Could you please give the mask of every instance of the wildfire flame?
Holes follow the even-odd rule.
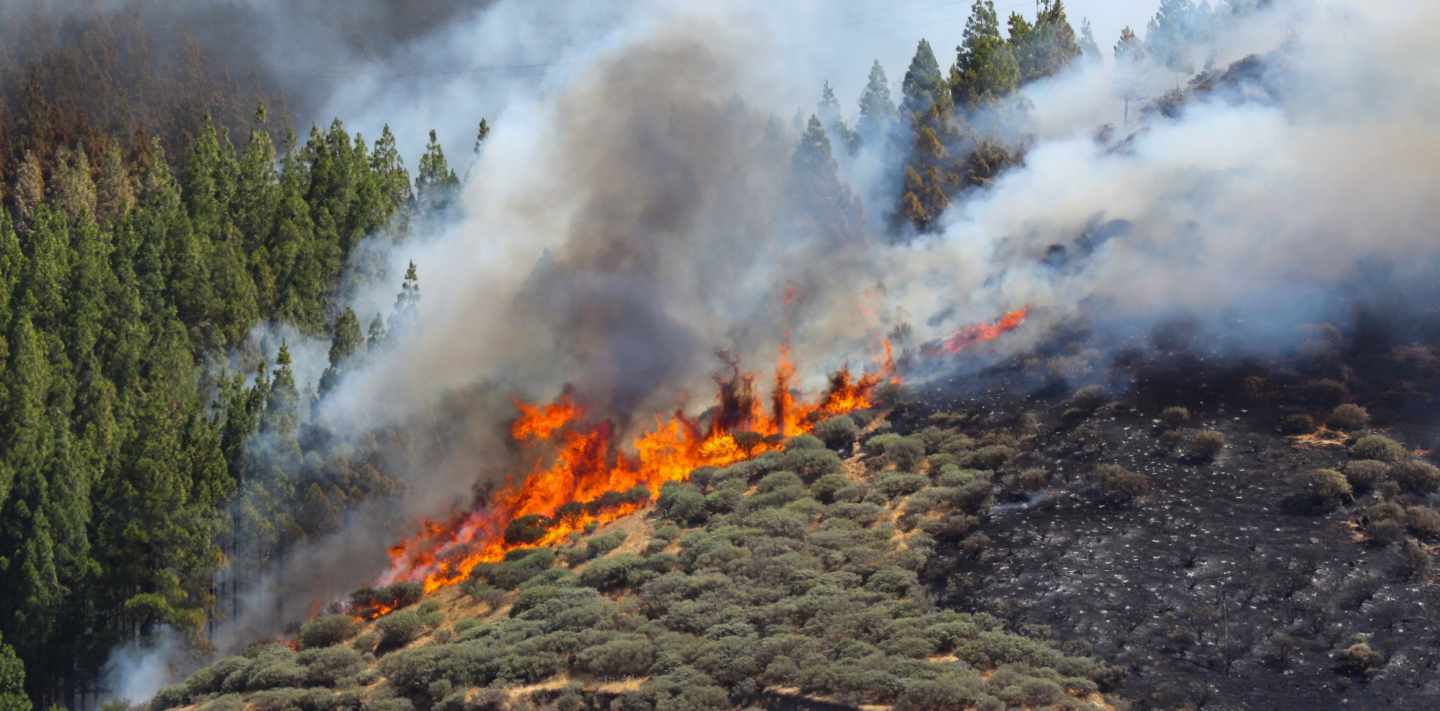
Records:
[[[553,447],[555,454],[521,477],[512,477],[479,508],[444,522],[425,521],[416,535],[388,549],[392,565],[377,584],[419,580],[427,592],[464,581],[478,564],[501,561],[508,551],[557,544],[592,523],[605,523],[642,508],[668,482],[685,481],[696,468],[726,466],[782,447],[784,438],[808,432],[822,418],[872,407],[874,389],[883,382],[898,382],[888,341],[878,370],[856,377],[843,368],[832,375],[826,393],[815,402],[800,402],[791,390],[795,370],[788,347],[782,349],[776,368],[769,406],[754,394],[754,376],[741,373],[734,360],[727,359],[729,374],[716,379],[719,401],[705,425],[678,412],[657,422],[634,442],[632,455],[619,450],[611,422],[587,423],[585,409],[566,393],[546,406],[515,401],[519,414],[511,429],[512,438],[523,445]],[[376,606],[356,612],[372,619],[390,611]]]
[[[1025,322],[1030,308],[1026,306],[1003,315],[993,322],[969,325],[955,333],[930,350],[932,354],[957,354],[977,344],[993,340],[1004,334],[1017,328]]]

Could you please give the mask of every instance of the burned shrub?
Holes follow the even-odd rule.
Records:
[[[352,638],[359,632],[359,625],[350,615],[337,614],[320,617],[303,624],[298,635],[302,647],[308,649],[328,647]]]
[[[1096,467],[1095,474],[1098,481],[1100,494],[1104,500],[1119,504],[1128,504],[1150,492],[1151,484],[1149,477],[1141,473],[1135,473],[1117,464],[1106,464]]]
[[[1338,429],[1350,431],[1361,430],[1368,426],[1370,418],[1368,411],[1363,407],[1353,404],[1342,404],[1337,406],[1332,410],[1327,419],[1327,424]]]
[[[1301,435],[1310,433],[1316,430],[1317,424],[1313,417],[1307,414],[1293,414],[1285,416],[1281,421],[1280,426],[1281,431],[1285,434],[1292,435]]]
[[[1296,477],[1295,486],[1298,490],[1289,497],[1288,504],[1295,510],[1308,513],[1325,513],[1333,510],[1342,504],[1353,500],[1353,491],[1345,476],[1335,469],[1316,469]]]
[[[1161,414],[1160,419],[1165,426],[1172,429],[1184,426],[1191,418],[1191,414],[1187,407],[1180,406],[1171,406],[1164,409]]]
[[[859,434],[859,427],[850,415],[839,415],[822,421],[816,425],[813,431],[816,436],[832,449],[842,449],[850,446]]]
[[[1093,384],[1077,389],[1071,396],[1068,404],[1070,408],[1085,414],[1091,414],[1105,404],[1108,400],[1105,390],[1101,385]]]
[[[1383,660],[1380,654],[1376,651],[1365,641],[1359,641],[1335,652],[1336,666],[1336,672],[1344,675],[1363,678],[1372,674],[1383,665]]]
[[[1033,493],[1044,489],[1049,482],[1049,475],[1045,469],[1036,467],[1026,469],[1005,479],[1008,486],[1020,491]]]
[[[1316,379],[1308,382],[1303,386],[1301,395],[1305,402],[1320,406],[1329,407],[1340,404],[1345,399],[1347,390],[1344,384],[1334,379]]]
[[[1398,442],[1388,437],[1372,434],[1360,438],[1351,446],[1350,451],[1351,456],[1357,459],[1364,459],[1377,460],[1393,464],[1405,461],[1410,455],[1409,451]]]
[[[1389,472],[1390,478],[1394,481],[1406,492],[1419,495],[1431,494],[1440,489],[1440,469],[1426,462],[1416,460],[1412,460],[1395,465]]]
[[[1356,495],[1363,495],[1371,491],[1382,481],[1386,479],[1391,468],[1389,464],[1376,460],[1363,459],[1347,462],[1344,467],[1344,473]]]
[[[1018,455],[1014,448],[1008,445],[999,444],[984,446],[970,454],[962,461],[968,466],[982,470],[992,470],[999,469]]]
[[[1191,457],[1197,461],[1204,462],[1210,462],[1217,458],[1224,448],[1226,443],[1226,439],[1223,433],[1213,430],[1205,430],[1196,434],[1191,443]]]

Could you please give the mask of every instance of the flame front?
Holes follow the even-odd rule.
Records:
[[[788,347],[781,350],[768,409],[753,393],[753,376],[741,374],[732,362],[729,378],[717,378],[719,402],[706,427],[678,412],[667,418],[658,418],[653,427],[634,442],[634,455],[618,451],[610,422],[586,424],[584,409],[566,393],[548,406],[515,401],[520,414],[511,428],[512,439],[525,446],[551,446],[556,453],[522,477],[512,478],[477,509],[443,523],[425,521],[416,535],[390,548],[391,566],[378,582],[422,581],[426,592],[464,581],[478,564],[502,560],[509,550],[558,544],[590,524],[609,522],[643,507],[668,482],[686,480],[694,469],[710,466],[723,467],[782,447],[784,438],[808,432],[819,419],[871,407],[874,388],[885,381],[898,382],[888,342],[878,370],[856,378],[845,368],[833,374],[826,392],[816,403],[799,402],[790,388],[795,371]],[[507,537],[507,529],[528,516],[535,527],[524,536]],[[379,617],[389,610],[362,610],[366,617]],[[643,486],[647,497],[626,495]]]
[[[965,327],[940,343],[936,351],[946,354],[957,354],[977,344],[993,340],[1004,334],[1017,328],[1025,322],[1030,308],[1027,306],[1005,314],[994,322],[975,324]]]

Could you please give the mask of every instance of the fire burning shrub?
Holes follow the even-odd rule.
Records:
[[[1105,499],[1118,503],[1127,504],[1149,492],[1151,485],[1149,477],[1143,474],[1133,472],[1120,465],[1107,464],[1098,466],[1095,471],[1099,482],[1100,490]]]
[[[1223,433],[1213,430],[1205,430],[1196,434],[1191,443],[1191,449],[1192,457],[1198,461],[1209,462],[1217,458],[1226,445],[1226,439]]]
[[[1161,414],[1160,418],[1163,424],[1172,429],[1181,427],[1191,419],[1191,414],[1187,407],[1180,406],[1171,406],[1164,409]]]
[[[352,616],[338,614],[319,617],[304,624],[301,628],[299,634],[299,640],[302,646],[307,649],[328,647],[353,638],[359,632],[359,626]]]
[[[1424,495],[1440,490],[1440,469],[1426,462],[1416,460],[1412,460],[1395,465],[1390,472],[1390,478],[1397,483],[1408,493]]]
[[[1376,460],[1393,464],[1405,461],[1410,455],[1409,451],[1398,442],[1382,435],[1367,435],[1359,439],[1351,447],[1350,452],[1353,458]]]
[[[1352,488],[1357,495],[1364,495],[1372,490],[1389,475],[1390,465],[1382,461],[1364,459],[1347,462],[1344,467],[1344,473]]]
[[[824,420],[818,423],[813,430],[814,434],[832,449],[841,449],[851,446],[859,433],[859,427],[850,415],[839,415]]]
[[[1327,419],[1327,424],[1336,428],[1350,431],[1361,430],[1368,426],[1370,419],[1368,411],[1363,407],[1353,404],[1340,404],[1333,409]]]

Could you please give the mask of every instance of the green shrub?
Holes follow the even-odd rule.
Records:
[[[1213,430],[1205,430],[1196,434],[1191,443],[1192,456],[1197,460],[1206,462],[1213,461],[1225,447],[1226,439],[1223,433]]]
[[[838,472],[842,470],[842,460],[835,452],[825,449],[799,449],[785,452],[778,460],[775,469],[787,470],[795,473],[805,482],[811,482],[827,474]]]
[[[893,566],[879,569],[870,575],[866,581],[864,587],[868,591],[892,595],[903,595],[907,593],[918,584],[916,574],[912,571]]]
[[[883,455],[887,445],[902,438],[901,436],[892,432],[887,432],[868,438],[863,445],[863,449],[866,454],[874,456]]]
[[[1161,412],[1160,419],[1165,426],[1173,429],[1181,427],[1191,419],[1191,412],[1186,408],[1182,406],[1171,406],[1166,408]]]
[[[809,488],[811,495],[825,504],[835,503],[838,492],[851,486],[852,482],[844,474],[832,473],[821,477],[812,482]]]
[[[932,679],[917,679],[908,681],[894,704],[894,711],[946,711],[954,709],[991,709],[999,701],[985,691],[984,685],[977,675],[950,673]]]
[[[1333,409],[1327,419],[1327,424],[1342,430],[1354,431],[1363,429],[1368,426],[1370,418],[1368,411],[1363,407],[1353,404],[1341,404]]]
[[[555,552],[550,548],[517,549],[508,553],[503,561],[496,563],[484,563],[477,566],[471,572],[470,580],[480,583],[486,583],[505,590],[512,590],[534,577],[548,570],[553,566],[556,556]]]
[[[1286,434],[1295,435],[1307,434],[1316,431],[1317,424],[1312,416],[1305,414],[1292,414],[1282,418],[1280,426],[1282,432]]]
[[[363,661],[360,653],[349,647],[337,645],[333,647],[309,650],[301,653],[298,658],[299,663],[305,667],[304,681],[307,685],[333,687],[343,679],[356,675],[362,669]]]
[[[299,640],[303,648],[321,648],[330,646],[353,638],[359,632],[359,626],[355,619],[348,615],[337,614],[320,617],[303,624],[299,633]]]
[[[874,483],[874,490],[887,499],[893,499],[914,493],[925,487],[929,483],[929,479],[923,475],[903,472],[888,472],[881,475]]]
[[[1412,460],[1395,465],[1390,471],[1390,478],[1398,484],[1405,491],[1413,494],[1422,495],[1431,494],[1440,489],[1440,469],[1426,462],[1416,460]]]
[[[1429,541],[1440,539],[1440,512],[1426,506],[1411,506],[1406,509],[1406,520],[1409,531],[1418,538]]]
[[[680,525],[693,526],[703,523],[706,517],[706,499],[695,486],[687,483],[669,482],[662,487],[657,504],[657,511],[666,518]]]
[[[382,653],[405,646],[418,637],[424,630],[424,624],[419,614],[412,610],[402,610],[383,617],[377,622],[376,627],[380,635],[379,640],[378,651]]]
[[[612,679],[644,676],[648,674],[655,661],[656,652],[654,644],[643,635],[630,634],[620,636],[581,651],[575,660],[580,668],[601,678]]]
[[[790,438],[785,442],[784,449],[786,451],[810,449],[821,449],[825,448],[825,443],[821,438],[808,434],[802,434]]]
[[[187,705],[191,700],[186,684],[178,684],[161,688],[152,698],[148,707],[151,711],[162,711],[166,709]]]
[[[1095,470],[1103,496],[1110,501],[1127,504],[1148,493],[1152,486],[1149,477],[1141,473],[1135,473],[1119,465],[1107,464],[1098,466]]]
[[[1366,494],[1387,478],[1391,467],[1385,462],[1374,460],[1363,459],[1347,462],[1344,467],[1344,472],[1354,492],[1358,495]]]
[[[305,670],[292,659],[265,659],[256,661],[251,665],[246,678],[246,689],[251,691],[289,687],[298,687],[304,684]]]
[[[1393,464],[1405,461],[1410,457],[1410,453],[1401,443],[1382,435],[1367,435],[1359,439],[1351,446],[1350,453],[1355,459],[1362,459],[1377,460]]]
[[[925,455],[925,446],[923,441],[916,437],[894,437],[883,442],[883,450],[886,461],[895,465],[897,469],[906,470],[912,470],[919,465]]]
[[[531,514],[516,518],[509,522],[504,531],[504,539],[507,544],[514,545],[523,545],[536,543],[542,539],[554,524],[553,520],[546,516],[535,514]]]
[[[375,699],[366,701],[362,707],[362,711],[415,711],[414,704],[408,698],[400,697],[388,698]]]
[[[859,427],[850,415],[839,415],[822,421],[815,426],[813,433],[829,447],[833,449],[841,449],[851,446],[859,433]]]
[[[579,574],[579,583],[586,587],[606,591],[640,583],[637,573],[644,570],[645,562],[640,556],[632,554],[621,554],[593,561]]]
[[[192,695],[200,695],[221,692],[224,688],[224,682],[232,674],[240,672],[243,678],[244,670],[248,669],[252,660],[242,656],[232,656],[223,658],[196,672],[187,680],[186,684]]]

